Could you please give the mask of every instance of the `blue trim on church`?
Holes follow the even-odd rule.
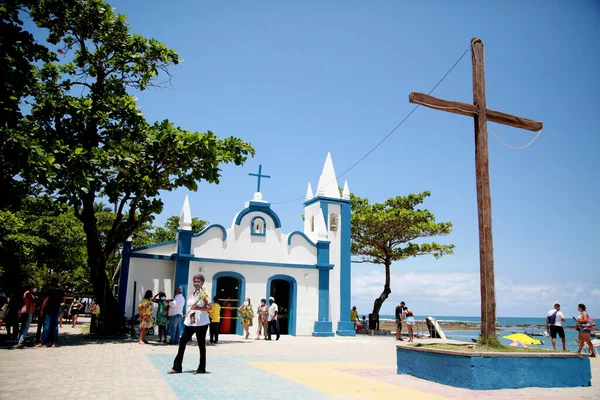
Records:
[[[133,252],[149,249],[163,246],[167,245],[174,244],[178,241],[176,240],[170,240],[172,241],[168,241],[155,244],[152,244],[145,246],[138,247],[131,250]]]
[[[319,271],[318,278],[318,317],[316,322],[315,320],[312,336],[329,337],[334,336],[332,325],[329,314],[330,278],[330,268],[321,268],[318,266],[324,266],[329,265],[330,259],[330,241],[317,241],[317,267]]]
[[[244,217],[248,214],[254,212],[260,212],[265,214],[269,216],[273,220],[275,228],[281,228],[281,222],[278,216],[270,207],[270,203],[253,201],[250,201],[248,206],[238,214],[235,221],[235,225],[239,225]]]
[[[336,332],[339,336],[355,336],[354,324],[349,318],[351,303],[351,211],[350,202],[341,204],[341,239],[340,244],[341,248],[340,255],[341,259],[340,274],[340,320]]]
[[[290,294],[288,314],[288,334],[296,337],[296,323],[297,301],[297,291],[298,291],[296,279],[292,277],[287,275],[278,274],[270,277],[267,282],[266,295],[267,303],[268,305],[268,299],[271,295],[271,285],[273,280],[284,280],[290,282]],[[275,296],[275,303],[277,303],[277,299]]]
[[[217,282],[218,278],[223,277],[231,277],[237,279],[239,283],[240,292],[238,307],[242,305],[245,300],[246,296],[246,283],[245,279],[243,275],[239,273],[231,271],[222,271],[213,275],[212,286],[212,292],[211,302],[214,296],[218,296],[217,289]],[[236,321],[236,334],[242,336],[244,333],[240,317]]]
[[[259,216],[255,216],[251,221],[250,228],[251,232],[251,236],[266,236],[266,231],[267,225],[265,219]],[[257,232],[254,227],[254,224],[257,219],[262,221],[263,223],[263,227],[262,232]]]
[[[292,245],[291,244],[292,237],[296,235],[302,236],[311,246],[316,247],[317,247],[317,244],[312,241],[307,235],[300,231],[295,231],[291,233],[290,233],[288,237],[288,246]]]
[[[174,288],[181,287],[184,298],[188,299],[188,291],[189,273],[191,244],[193,235],[193,231],[189,230],[178,230],[176,261]],[[184,311],[185,313],[185,306]]]
[[[125,241],[123,246],[120,272],[118,298],[118,302],[121,310],[125,311],[127,292],[128,279],[130,266],[130,261],[132,249],[132,241]]]
[[[322,196],[318,196],[304,202],[304,206],[308,206],[315,203],[320,201],[324,201],[334,203],[345,203],[350,204],[350,200],[339,198],[334,198]]]
[[[223,236],[222,235],[222,239],[224,242],[227,238],[227,233],[226,228],[219,224],[212,224],[204,229],[200,232],[196,234],[193,234],[193,237],[199,237],[203,235],[213,228],[217,228],[221,229]]]

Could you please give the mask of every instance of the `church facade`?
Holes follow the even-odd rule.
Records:
[[[230,228],[214,223],[195,235],[191,230],[192,214],[187,195],[182,209],[177,240],[135,249],[131,249],[131,241],[125,242],[119,285],[119,304],[128,317],[137,312],[137,306],[146,290],[163,291],[171,298],[176,287],[182,287],[186,299],[192,284],[192,276],[201,272],[206,278],[205,285],[213,297],[217,296],[221,305],[221,333],[243,333],[236,309],[249,297],[255,310],[261,300],[273,296],[279,307],[279,325],[282,334],[324,336],[351,336],[355,334],[353,323],[349,321],[350,299],[351,238],[350,233],[350,192],[346,181],[341,196],[330,153],[328,154],[315,194],[309,182],[304,205],[304,231],[285,232],[281,221],[269,202],[263,199],[260,189],[260,169],[258,189],[253,199],[245,203],[244,208],[236,214]],[[257,330],[255,317],[253,329]]]

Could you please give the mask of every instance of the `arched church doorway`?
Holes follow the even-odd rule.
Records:
[[[243,276],[234,272],[219,272],[213,278],[214,296],[218,296],[218,301],[221,307],[220,334],[242,334],[242,329],[238,317],[238,308],[243,302],[245,295],[245,280]]]
[[[269,278],[267,285],[267,297],[274,297],[275,302],[278,306],[278,319],[280,334],[285,335],[296,335],[296,311],[297,304],[296,300],[297,294],[297,284],[295,278],[285,275],[276,275]]]

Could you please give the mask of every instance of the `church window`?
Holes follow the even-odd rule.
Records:
[[[266,234],[266,225],[265,220],[261,217],[256,217],[252,219],[251,226],[251,235],[256,236],[265,236]]]
[[[311,218],[311,232],[314,232],[315,230],[315,218],[313,215]]]
[[[338,229],[339,218],[338,218],[337,214],[330,214],[330,218],[329,223],[330,231],[337,231]]]

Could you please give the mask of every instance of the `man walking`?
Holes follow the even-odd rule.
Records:
[[[396,324],[397,326],[396,334],[397,340],[403,341],[401,334],[402,328],[402,323],[404,316],[403,312],[404,310],[405,302],[402,301],[395,309]]]
[[[47,291],[41,307],[40,315],[43,315],[44,321],[42,337],[41,343],[40,343],[34,347],[41,347],[50,345],[55,348],[58,337],[58,319],[60,311],[60,305],[65,302],[65,293],[63,289],[59,287],[59,282],[57,277],[51,279],[50,286]]]
[[[182,287],[177,287],[175,291],[175,296],[169,303],[168,317],[169,316],[168,332],[166,333],[170,336],[169,344],[173,344],[178,345],[182,332],[181,326],[183,317],[183,309],[186,300],[182,294]]]
[[[268,325],[267,336],[266,340],[271,340],[271,335],[274,330],[276,336],[276,340],[279,340],[280,336],[279,329],[277,323],[278,307],[273,297],[269,297],[269,303],[270,305],[268,311]]]
[[[564,329],[562,326],[562,322],[566,321],[566,320],[563,314],[560,310],[560,304],[554,304],[554,309],[550,310],[547,314],[546,321],[546,329],[549,329],[552,340],[553,349],[556,350],[556,338],[557,334],[561,338],[563,350],[566,351],[566,341]]]

